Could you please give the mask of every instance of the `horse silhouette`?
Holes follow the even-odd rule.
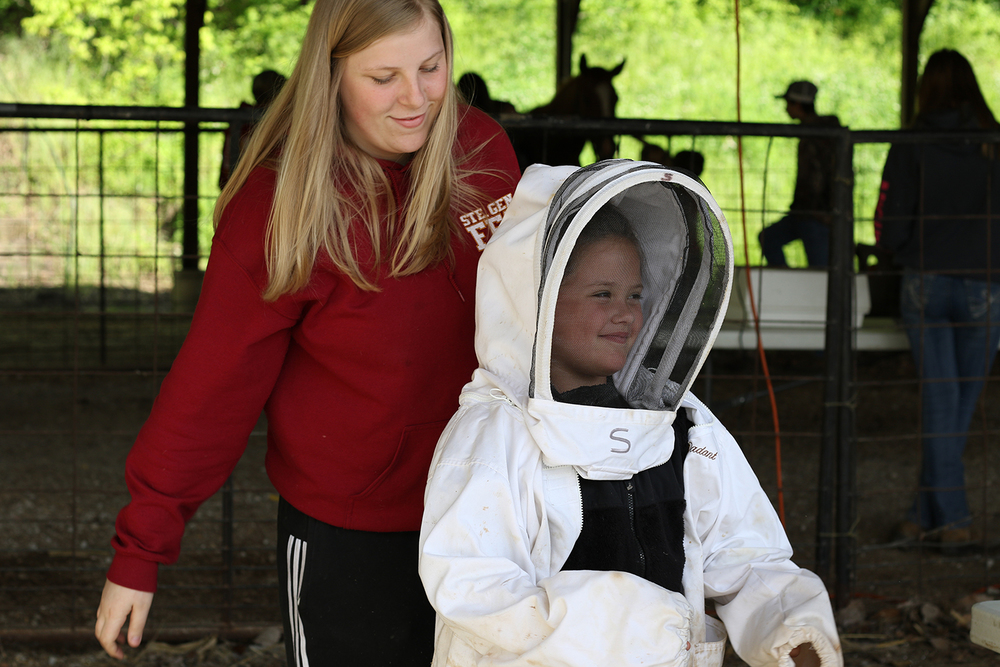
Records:
[[[611,80],[623,71],[625,60],[611,70],[587,65],[586,55],[581,55],[578,75],[567,80],[558,89],[552,101],[529,111],[524,115],[534,118],[603,119],[614,118],[618,97]],[[553,165],[579,165],[579,156],[588,140],[591,144],[599,160],[614,157],[617,147],[613,134],[561,130],[508,127],[507,131],[515,150],[522,171],[528,166],[537,162]],[[514,110],[509,104],[501,108],[490,97],[485,83],[477,73],[466,73],[459,82],[469,102],[491,113],[508,113]]]

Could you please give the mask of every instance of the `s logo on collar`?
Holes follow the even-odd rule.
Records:
[[[624,443],[625,447],[623,448],[612,448],[610,452],[617,453],[626,453],[630,451],[631,443],[628,439],[615,435],[618,433],[627,433],[629,429],[623,428],[614,428],[610,434],[610,439],[619,442]]]

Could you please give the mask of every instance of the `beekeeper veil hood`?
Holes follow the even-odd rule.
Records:
[[[607,159],[584,168],[533,166],[526,170],[502,224],[482,256],[478,286],[476,350],[483,368],[500,377],[519,400],[552,398],[553,333],[561,287],[567,279],[583,281],[580,313],[565,305],[560,308],[560,318],[579,317],[568,329],[583,347],[594,347],[595,364],[588,366],[587,351],[582,349],[581,373],[603,373],[601,363],[623,346],[628,348],[612,373],[614,384],[631,407],[649,410],[675,410],[703,364],[725,315],[733,273],[732,241],[721,208],[697,179],[654,163]],[[573,251],[588,224],[601,209],[601,218],[610,209],[631,228],[625,234],[614,232],[574,256]],[[624,323],[636,309],[635,300],[641,310],[641,326],[630,332]],[[632,293],[634,268],[641,273],[641,297]],[[578,263],[581,255],[590,260],[585,266]],[[626,315],[616,312],[623,301]]]

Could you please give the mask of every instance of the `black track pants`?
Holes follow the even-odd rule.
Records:
[[[310,518],[281,499],[278,512],[278,567],[286,651],[289,667],[327,667],[341,665],[355,667],[428,666],[433,658],[434,613],[427,600],[417,573],[418,532],[378,533],[343,529]]]

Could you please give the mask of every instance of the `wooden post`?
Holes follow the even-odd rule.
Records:
[[[183,226],[183,250],[182,269],[197,269],[199,252],[198,239],[198,160],[199,156],[198,143],[198,121],[190,121],[185,124]],[[186,3],[185,40],[185,107],[193,109],[199,107],[200,69],[200,51],[199,32],[204,23],[206,0],[190,0]]]
[[[201,286],[201,273],[199,269],[200,253],[198,235],[199,207],[199,124],[197,120],[185,121],[184,130],[184,172],[182,218],[182,253],[180,269],[174,271],[174,282],[172,294],[172,309],[176,312],[192,312],[197,302]],[[200,49],[199,32],[204,23],[206,0],[188,0],[186,4],[185,33],[185,109],[195,109],[199,108],[200,72]]]
[[[565,81],[572,77],[572,44],[577,22],[581,0],[556,0],[557,4],[556,11],[556,90]]]
[[[934,0],[902,0],[902,37],[901,52],[902,58],[900,100],[901,104],[900,128],[907,128],[914,117],[918,75],[919,53],[919,41],[924,23]]]

